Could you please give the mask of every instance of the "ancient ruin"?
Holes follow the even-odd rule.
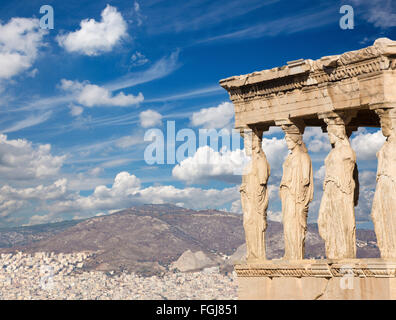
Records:
[[[220,85],[227,90],[235,108],[235,126],[245,137],[247,132],[253,135],[251,146],[245,142],[245,149],[252,152],[252,162],[244,175],[241,191],[248,256],[246,261],[235,265],[239,283],[239,298],[247,299],[396,299],[396,41],[381,37],[371,46],[339,55],[325,56],[318,60],[302,59],[289,62],[284,66],[220,80]],[[359,187],[356,155],[349,142],[349,136],[359,127],[381,127],[383,134],[387,139],[378,154],[377,185],[372,207],[372,217],[382,259],[356,259],[356,229],[354,208],[357,204]],[[285,139],[290,152],[283,165],[283,177],[280,185],[285,245],[285,257],[280,260],[266,260],[264,236],[266,227],[267,181],[270,173],[269,166],[261,146],[262,133],[272,126],[280,126],[285,134]],[[304,260],[304,244],[308,207],[314,192],[312,165],[302,135],[307,126],[321,127],[323,131],[328,133],[332,148],[325,161],[326,174],[323,187],[324,191],[319,211],[318,224],[320,235],[325,240],[326,260]],[[346,276],[354,285],[346,285]]]

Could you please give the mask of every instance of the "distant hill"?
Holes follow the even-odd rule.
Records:
[[[30,226],[15,227],[5,228],[0,228],[0,248],[6,248],[18,246],[25,246],[41,240],[46,239],[67,229],[79,223],[84,220],[76,220],[64,221],[55,223],[41,224]]]
[[[61,252],[90,251],[95,253],[89,261],[87,268],[106,271],[112,270],[119,271],[126,270],[149,275],[162,272],[185,251],[203,251],[214,259],[222,255],[231,255],[244,241],[244,233],[241,215],[213,210],[196,211],[171,205],[143,205],[124,210],[108,215],[90,218],[86,220],[17,228],[13,231],[7,230],[0,230],[0,239],[9,239],[0,241],[3,247],[0,251],[5,252],[20,250],[27,252],[45,251],[50,252]],[[269,221],[267,236],[267,252],[268,258],[281,258],[284,251],[282,223]],[[370,230],[357,230],[358,257],[379,257],[379,252],[375,242],[375,233]],[[309,224],[306,242],[306,257],[320,258],[324,256],[324,244],[318,233],[316,224]],[[10,233],[15,232],[14,236],[10,238]]]

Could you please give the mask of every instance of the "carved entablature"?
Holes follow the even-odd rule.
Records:
[[[326,278],[341,277],[348,275],[358,277],[394,278],[396,275],[396,264],[393,262],[369,260],[370,259],[348,259],[334,262],[330,260],[316,260],[290,261],[285,262],[279,261],[272,261],[246,264],[246,263],[235,264],[235,270],[239,278],[240,277],[294,277],[298,278],[305,277],[322,277]]]
[[[259,123],[273,125],[277,119],[297,118],[314,119],[318,113],[350,109],[369,111],[375,109],[396,107],[396,93],[394,89],[396,85],[396,42],[386,38],[381,38],[369,47],[339,55],[327,56],[317,60],[303,59],[289,62],[284,66],[245,75],[231,77],[220,81],[220,85],[228,91],[235,108],[235,126],[239,128]],[[379,126],[378,119],[373,112],[368,115],[373,118],[371,123],[369,118],[364,125]],[[313,121],[310,125],[323,125],[323,123]]]

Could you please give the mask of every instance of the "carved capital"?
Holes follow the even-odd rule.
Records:
[[[322,130],[323,132],[327,132],[327,127],[330,126],[344,126],[349,137],[353,131],[357,130],[357,127],[353,126],[348,126],[352,118],[356,116],[357,112],[358,111],[349,110],[347,111],[333,111],[329,112],[319,113],[318,116],[319,119],[323,119],[326,124],[326,126],[322,126]]]
[[[379,119],[387,118],[392,119],[396,119],[396,109],[392,108],[379,108],[374,110],[376,114],[381,118]]]
[[[281,120],[276,120],[275,123],[277,126],[281,126],[281,127],[285,134],[302,135],[304,132],[305,128],[305,124],[303,120],[299,119],[279,119]]]

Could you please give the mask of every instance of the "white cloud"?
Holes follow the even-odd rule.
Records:
[[[315,7],[298,12],[294,16],[289,15],[278,19],[270,18],[269,20],[241,29],[235,29],[233,31],[214,36],[198,41],[198,43],[201,43],[224,40],[243,40],[264,37],[274,37],[283,34],[290,34],[320,27],[334,23],[334,8],[332,7],[323,8]]]
[[[67,179],[59,179],[49,186],[39,185],[35,187],[17,189],[8,185],[6,185],[0,188],[0,194],[2,200],[6,199],[29,200],[35,199],[46,200],[53,200],[62,198],[66,194],[67,190]]]
[[[120,138],[115,142],[116,146],[120,147],[125,149],[138,144],[144,143],[143,137],[139,135],[131,135],[129,136],[125,136]]]
[[[233,201],[231,205],[230,212],[235,213],[239,213],[239,214],[243,213],[241,202],[240,198],[239,200],[237,200]]]
[[[153,110],[149,109],[140,113],[139,118],[140,116],[140,123],[143,128],[153,127],[158,125],[159,127],[162,123],[162,115],[159,113]]]
[[[362,222],[371,220],[371,215],[372,203],[375,191],[376,185],[376,172],[364,170],[359,172],[359,198],[358,205],[355,210],[356,218],[357,222],[361,221]]]
[[[51,111],[47,111],[47,112],[41,114],[28,116],[28,117],[22,120],[18,121],[7,128],[2,130],[3,133],[15,132],[20,130],[34,126],[42,123],[45,122],[51,117],[52,113]]]
[[[362,17],[368,22],[373,24],[374,26],[379,27],[384,29],[396,26],[396,20],[395,5],[394,1],[390,0],[351,0],[351,5],[358,8],[354,10],[355,14],[357,13],[362,13]]]
[[[376,154],[385,142],[386,138],[382,134],[381,129],[376,132],[372,133],[367,133],[363,131],[359,132],[351,141],[351,145],[355,152],[358,160],[372,160],[376,159]]]
[[[104,210],[113,210],[125,208],[138,204],[145,203],[152,203],[156,204],[167,203],[175,203],[182,204],[188,208],[198,209],[211,208],[216,208],[239,199],[239,192],[237,187],[226,188],[222,190],[213,189],[187,188],[179,189],[171,185],[163,186],[152,186],[145,188],[141,188],[140,180],[135,176],[126,172],[120,172],[115,178],[112,187],[108,187],[104,185],[97,186],[92,194],[86,197],[75,195],[73,199],[57,202],[56,206],[52,206],[52,210],[57,213],[78,211],[82,214],[88,216],[93,215]]]
[[[201,183],[211,179],[235,183],[240,183],[241,176],[244,168],[248,163],[250,158],[246,156],[245,151],[239,149],[232,151],[224,149],[219,152],[214,150],[208,146],[204,146],[198,148],[195,154],[191,157],[186,158],[173,168],[172,173],[173,177],[186,182],[190,184],[195,183]],[[283,162],[288,153],[288,149],[284,140],[273,137],[271,139],[263,138],[262,143],[262,147],[266,155],[268,161],[271,167],[271,175],[281,174]]]
[[[63,35],[58,36],[57,40],[60,46],[64,47],[68,52],[76,52],[91,56],[92,56],[111,51],[123,38],[127,37],[127,25],[122,16],[114,6],[107,5],[101,14],[102,19],[99,23],[93,19],[86,19],[81,21],[79,30]]]
[[[57,219],[54,215],[55,214],[47,214],[45,215],[34,215],[30,218],[29,223],[25,224],[25,226],[28,226],[37,224],[41,224],[58,222],[62,220],[59,216]]]
[[[111,90],[119,90],[131,87],[165,77],[170,74],[177,69],[180,65],[178,60],[179,54],[179,50],[176,50],[168,56],[163,57],[152,65],[146,70],[142,72],[137,72],[131,73],[126,76],[109,83],[106,87]]]
[[[183,203],[186,208],[198,209],[213,208],[217,208],[234,201],[240,198],[239,187],[226,188],[221,190],[215,189],[187,188],[179,189],[173,186],[152,186],[140,191],[140,199],[149,204],[150,202],[159,204],[164,203]],[[205,202],[201,200],[205,198]]]
[[[214,129],[227,128],[231,126],[231,122],[234,116],[234,107],[232,103],[228,102],[223,102],[216,107],[204,108],[197,112],[194,112],[191,117],[191,125],[196,126],[202,127],[208,129]]]
[[[142,54],[138,51],[137,51],[131,56],[131,60],[132,66],[140,66],[145,64],[149,62],[149,60]]]
[[[134,1],[134,10],[135,12],[137,25],[140,26],[143,24],[143,19],[146,18],[142,15],[140,6],[138,2],[136,1]]]
[[[35,146],[30,142],[24,139],[8,140],[7,136],[3,134],[0,134],[0,176],[3,180],[10,181],[42,179],[50,177],[56,176],[64,162],[66,156],[55,156],[51,155],[51,145],[47,144]]]
[[[240,182],[240,175],[244,166],[249,161],[245,155],[244,151],[240,150],[220,152],[215,151],[207,145],[199,148],[193,156],[185,159],[173,168],[172,173],[173,177],[191,184],[205,181],[209,179],[215,179],[224,181],[237,183]]]
[[[68,180],[64,179],[59,179],[49,186],[39,185],[35,187],[17,189],[8,185],[2,186],[0,189],[0,217],[5,218],[10,216],[23,209],[28,209],[31,213],[37,209],[33,208],[30,201],[38,201],[40,202],[58,200],[65,198],[67,191],[66,185]]]
[[[322,187],[325,176],[326,170],[326,169],[324,165],[323,165],[315,172],[314,173],[314,177],[318,185],[320,184]]]
[[[109,89],[92,84],[88,82],[81,82],[62,79],[61,82],[60,88],[66,91],[72,92],[75,96],[76,101],[81,105],[86,107],[101,106],[119,106],[123,107],[138,104],[144,100],[143,94],[139,93],[137,96],[131,95],[127,95],[122,92],[117,93],[119,94],[113,95]]]
[[[267,159],[270,164],[272,173],[279,172],[282,168],[283,163],[285,159],[289,152],[286,143],[284,139],[278,139],[275,137],[270,138],[272,139],[264,138],[262,140],[262,148],[266,155]]]
[[[89,172],[89,174],[93,176],[97,176],[101,173],[103,172],[103,168],[100,167],[96,167],[92,169]]]
[[[79,106],[73,105],[72,105],[68,108],[70,108],[70,114],[73,116],[78,116],[82,114],[83,112],[83,108]]]
[[[310,152],[315,152],[328,151],[331,149],[331,145],[328,139],[328,134],[321,131],[323,130],[319,127],[308,127],[305,131],[303,137],[306,142],[307,147]]]
[[[280,211],[276,211],[276,212],[269,210],[267,212],[267,216],[268,220],[269,220],[282,223],[282,212]]]
[[[0,23],[0,79],[8,79],[20,73],[29,69],[37,58],[39,48],[44,45],[43,38],[47,31],[39,29],[39,19],[17,18],[12,18],[8,23],[3,25]]]

